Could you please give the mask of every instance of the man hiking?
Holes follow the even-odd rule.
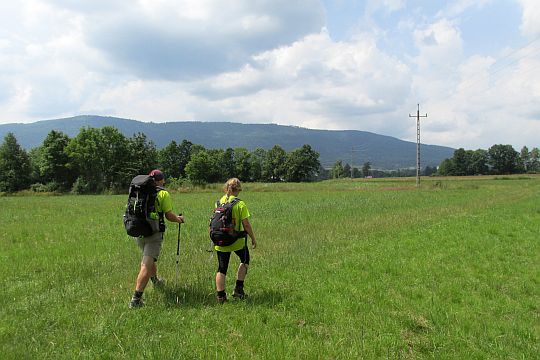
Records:
[[[233,292],[233,297],[243,299],[247,296],[244,292],[244,282],[248,269],[250,257],[249,251],[247,245],[247,239],[246,234],[250,236],[253,249],[255,249],[257,244],[255,236],[249,220],[250,214],[246,205],[243,201],[237,198],[242,189],[240,180],[236,178],[230,178],[224,185],[223,189],[225,193],[216,204],[216,208],[227,203],[235,202],[232,208],[232,226],[235,233],[244,234],[231,244],[226,246],[215,245],[215,249],[217,253],[218,265],[218,269],[216,275],[216,281],[217,301],[221,304],[227,301],[226,290],[225,292],[226,278],[231,252],[234,252],[240,259],[240,264],[237,273],[236,285]]]
[[[165,182],[164,174],[160,170],[156,169],[151,171],[149,175],[153,178],[158,191],[156,196],[155,205],[155,209],[160,221],[160,227],[159,231],[151,235],[134,238],[142,252],[142,259],[138,276],[137,275],[135,290],[129,304],[129,308],[136,308],[143,305],[142,295],[149,280],[156,286],[163,286],[165,281],[158,276],[156,263],[160,254],[165,229],[164,218],[171,222],[184,223],[183,217],[172,213],[172,201],[169,192],[162,188]]]

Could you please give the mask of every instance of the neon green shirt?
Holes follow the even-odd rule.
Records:
[[[165,190],[159,190],[156,197],[155,208],[156,211],[150,214],[150,218],[155,219],[155,220],[159,218],[159,213],[165,214],[166,213],[170,211],[172,211],[172,201],[169,193]]]
[[[233,217],[234,227],[236,231],[240,231],[244,230],[243,227],[242,220],[250,217],[249,211],[245,203],[241,200],[234,205],[232,211]],[[238,238],[232,245],[226,246],[215,246],[215,251],[227,252],[231,252],[239,250],[243,248],[246,240],[243,238]],[[236,196],[229,196],[225,195],[220,199],[220,203],[231,202]]]
[[[160,190],[157,195],[156,200],[156,211],[159,212],[166,213],[170,211],[172,211],[172,201],[169,193],[165,190]]]

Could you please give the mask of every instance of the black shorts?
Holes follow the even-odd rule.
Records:
[[[218,263],[218,268],[217,272],[219,272],[226,275],[227,273],[229,263],[231,254],[231,252],[226,252],[216,251],[217,255]],[[241,263],[249,265],[250,256],[247,246],[241,249],[234,252],[240,259]]]

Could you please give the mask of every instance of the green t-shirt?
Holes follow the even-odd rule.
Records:
[[[244,230],[243,227],[242,220],[250,217],[249,211],[245,203],[241,200],[234,205],[232,211],[235,231],[240,231]],[[231,252],[239,250],[243,248],[245,244],[245,238],[240,238],[231,245],[227,246],[215,246],[215,251],[227,252]],[[220,199],[220,203],[231,202],[236,196],[229,196],[225,195]]]
[[[156,202],[156,211],[160,212],[165,213],[172,211],[172,201],[169,193],[165,190],[160,190],[157,195]]]
[[[154,219],[158,219],[159,215],[157,214],[161,213],[164,214],[170,211],[172,211],[172,201],[169,193],[165,190],[159,190],[156,197],[155,207],[156,211],[150,214],[150,218]]]

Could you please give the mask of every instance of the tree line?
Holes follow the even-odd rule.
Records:
[[[489,175],[497,175],[527,173],[540,173],[540,150],[536,147],[531,150],[524,146],[519,153],[510,145],[497,144],[488,149],[468,150],[461,148],[454,151],[453,157],[443,160],[439,166],[427,166],[420,171],[420,175],[425,176],[437,175],[442,176]],[[386,177],[408,177],[416,175],[416,168],[390,170],[371,169],[371,162],[365,162],[361,169],[351,166],[347,163],[343,164],[343,160],[337,160],[329,170],[322,169],[319,174],[319,178],[326,179],[373,177],[379,178]]]
[[[132,178],[138,174],[146,174],[154,168],[160,168],[167,176],[169,180],[187,180],[194,184],[222,182],[231,177],[237,177],[243,181],[258,182],[275,182],[279,181],[300,182],[315,180],[321,168],[319,154],[306,144],[289,152],[277,145],[268,150],[260,148],[250,151],[245,148],[210,149],[183,139],[179,144],[174,140],[160,150],[141,132],[128,138],[115,128],[110,126],[97,129],[89,127],[81,128],[78,134],[72,138],[60,131],[51,131],[40,146],[27,151],[19,145],[13,133],[8,133],[0,146],[0,192],[13,192],[28,189],[38,192],[72,192],[78,194],[88,194],[108,192],[125,192]]]
[[[535,173],[540,172],[540,153],[539,149],[535,147],[530,151],[525,145],[519,153],[510,145],[497,144],[492,146],[487,150],[482,149],[474,150],[467,150],[460,148],[454,151],[453,157],[442,161],[437,171],[437,175],[448,176],[456,176],[473,175],[492,174],[496,175],[524,173]]]
[[[416,175],[416,168],[379,169],[372,168],[370,162],[364,162],[361,168],[352,167],[346,162],[344,166],[342,160],[337,160],[330,170],[326,170],[326,172],[323,176],[320,172],[319,178],[331,179],[350,178],[367,178],[371,177],[376,178],[399,177],[411,177]],[[429,176],[437,172],[437,166],[427,166],[421,170],[421,176]]]

